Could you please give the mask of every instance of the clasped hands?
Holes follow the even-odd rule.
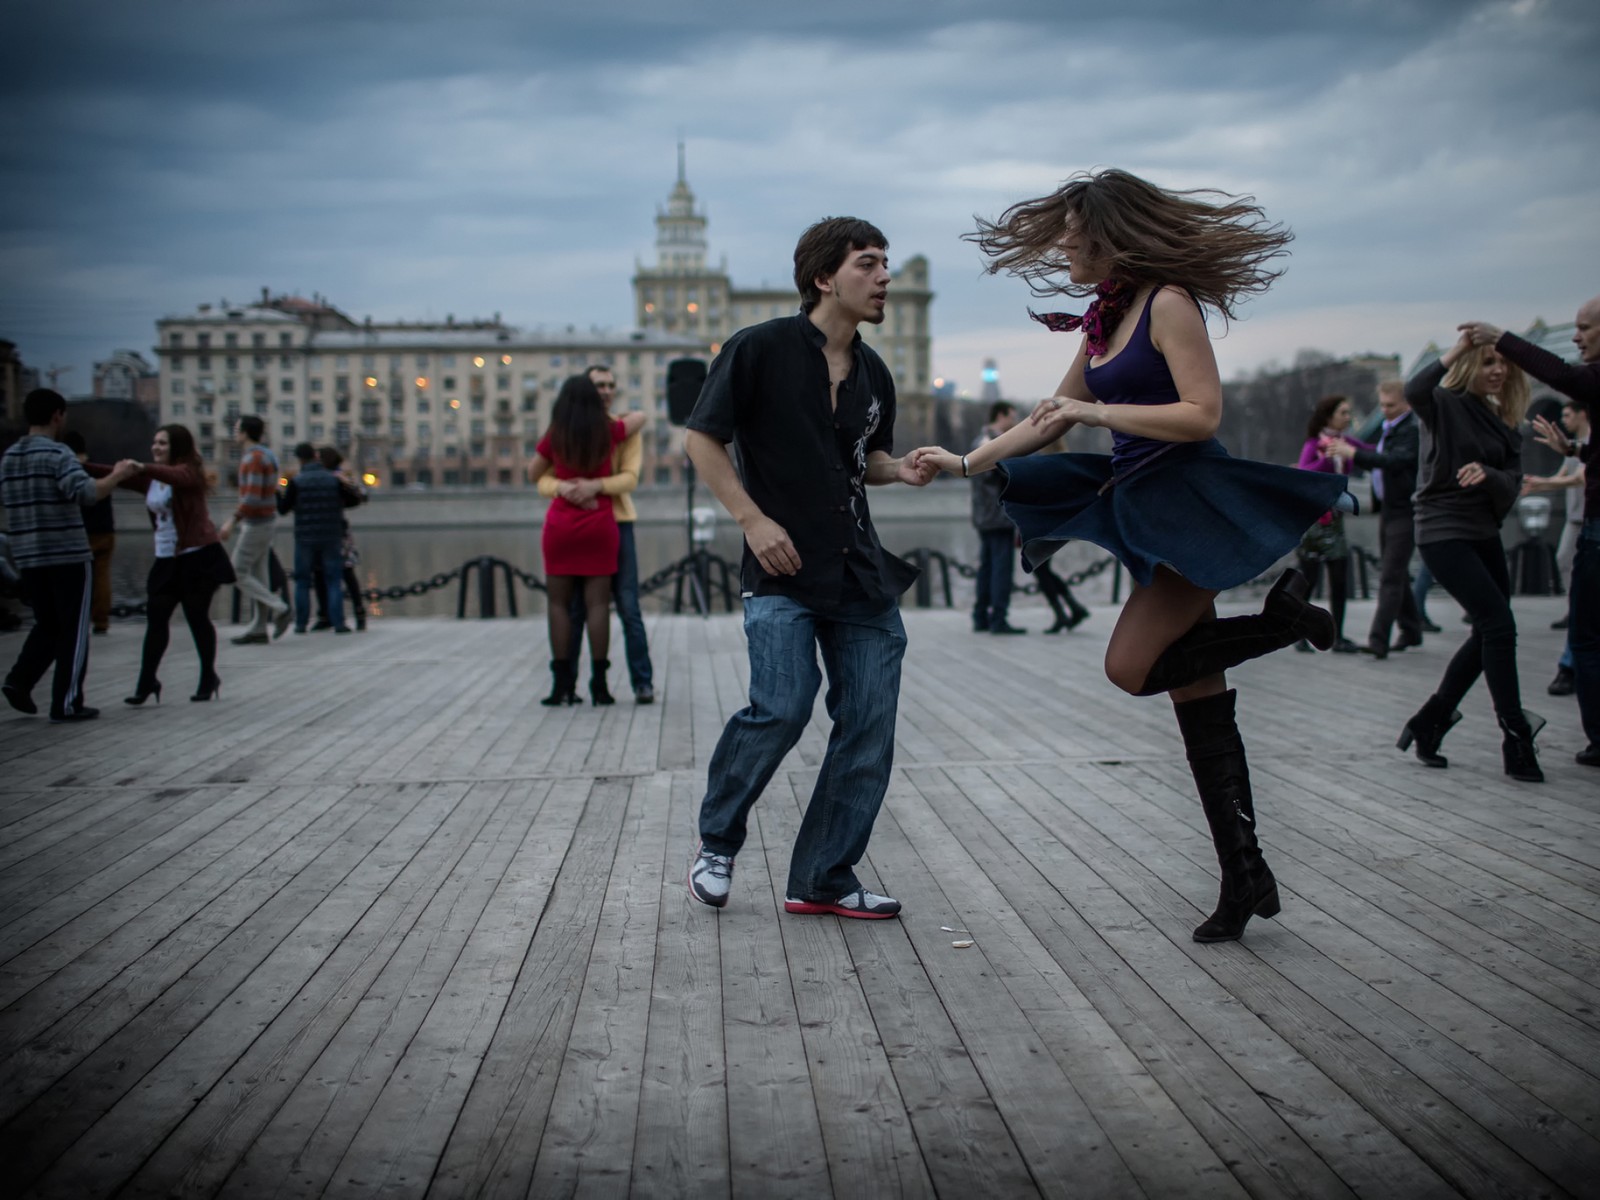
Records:
[[[1106,406],[1099,402],[1084,401],[1062,396],[1053,396],[1039,402],[1029,417],[1029,423],[1051,440],[1061,436],[1075,425],[1082,424],[1097,427],[1102,425]],[[917,473],[927,472],[928,477],[939,470],[958,476],[963,475],[962,456],[936,446],[928,446],[912,451],[905,459]]]
[[[556,495],[581,510],[592,510],[598,507],[597,497],[601,491],[601,483],[599,479],[575,478],[560,481],[557,485]]]

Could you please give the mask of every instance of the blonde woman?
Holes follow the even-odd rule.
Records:
[[[1462,717],[1456,708],[1480,675],[1485,677],[1502,733],[1504,772],[1516,780],[1542,782],[1533,739],[1543,721],[1522,710],[1516,658],[1516,626],[1510,602],[1511,584],[1499,529],[1522,489],[1520,424],[1530,394],[1525,374],[1490,346],[1475,347],[1466,333],[1434,363],[1422,369],[1406,385],[1406,398],[1422,424],[1420,463],[1414,506],[1417,543],[1426,566],[1468,614],[1472,631],[1450,662],[1434,694],[1404,726],[1397,745],[1403,750],[1415,745],[1416,756],[1431,768],[1449,765],[1439,751],[1444,735]]]

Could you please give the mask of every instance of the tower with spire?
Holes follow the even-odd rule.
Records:
[[[633,283],[636,323],[640,329],[656,329],[673,334],[703,337],[709,343],[719,343],[725,335],[730,315],[729,298],[730,285],[725,261],[715,268],[708,266],[707,219],[687,181],[685,144],[680,138],[677,148],[677,178],[664,207],[658,206],[656,217],[656,262],[652,267],[637,263]]]
[[[725,260],[713,268],[708,262],[707,221],[687,180],[685,147],[681,137],[677,147],[677,177],[665,205],[656,207],[656,261],[650,267],[637,262],[633,282],[636,327],[701,340],[712,357],[719,352],[723,340],[742,327],[797,312],[800,300],[791,281],[757,288],[733,288]],[[903,410],[911,397],[928,397],[931,390],[929,309],[934,295],[929,285],[929,265],[925,256],[911,255],[893,273],[885,321],[879,325],[862,324],[860,334],[883,357],[895,379]]]

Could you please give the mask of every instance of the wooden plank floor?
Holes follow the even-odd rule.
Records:
[[[1600,1195],[1600,773],[1571,763],[1580,744],[1574,701],[1544,695],[1557,651],[1557,599],[1518,600],[1527,703],[1545,715],[1543,787],[1504,779],[1486,693],[1475,690],[1437,772],[1392,749],[1402,718],[1427,695],[1463,631],[1448,600],[1435,604],[1447,632],[1390,661],[1285,652],[1236,671],[1264,844],[1285,891],[1282,918],[1252,924],[1244,943],[1198,947],[1188,934],[1216,898],[1216,866],[1166,702],[1122,697],[1099,671],[1111,610],[1076,632],[1013,638],[974,636],[959,612],[911,611],[894,780],[862,874],[904,900],[903,920],[865,923],[781,913],[788,850],[826,744],[821,712],[758,806],[725,911],[693,904],[683,886],[706,764],[726,716],[742,704],[747,665],[738,619],[651,618],[660,703],[547,711],[543,628],[536,622],[379,619],[367,634],[224,650],[221,702],[192,705],[193,652],[175,631],[163,705],[126,709],[140,633],[128,624],[95,641],[89,688],[103,719],[59,728],[0,709],[0,1156],[8,1193],[47,1196],[669,1196],[1512,1197]],[[1348,629],[1364,631],[1371,605],[1353,604]]]

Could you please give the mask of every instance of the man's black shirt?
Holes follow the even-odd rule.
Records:
[[[893,600],[915,581],[917,569],[883,550],[870,519],[866,496],[867,457],[876,450],[892,453],[895,395],[892,376],[879,356],[856,334],[850,376],[838,388],[836,409],[831,409],[825,334],[803,312],[743,329],[729,338],[713,364],[687,427],[734,446],[741,482],[760,511],[787,531],[802,564],[795,576],[769,576],[745,543],[742,568],[743,591],[758,595],[778,593],[815,606],[833,606],[851,599]]]

